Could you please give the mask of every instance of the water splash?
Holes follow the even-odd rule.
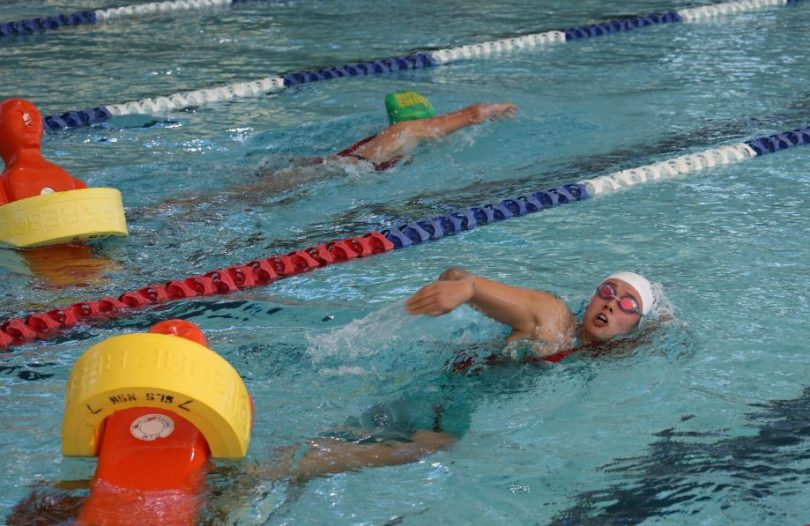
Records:
[[[418,324],[417,319],[407,315],[404,309],[404,300],[381,308],[362,318],[354,320],[338,330],[326,334],[306,335],[307,353],[315,364],[321,363],[330,358],[339,356],[348,360],[372,356],[385,351],[399,350],[413,341],[412,335]]]

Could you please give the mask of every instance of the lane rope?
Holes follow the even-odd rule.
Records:
[[[73,13],[31,18],[12,22],[0,23],[0,38],[26,35],[60,29],[65,27],[94,24],[129,17],[143,16],[195,9],[206,8],[236,4],[254,0],[175,0],[96,10],[86,10]]]
[[[125,292],[117,297],[107,297],[8,320],[0,325],[0,348],[7,348],[53,337],[79,324],[96,323],[125,316],[141,308],[180,299],[217,295],[267,285],[276,281],[327,266],[436,240],[484,225],[571,203],[649,182],[681,176],[718,166],[726,165],[810,143],[810,126],[711,149],[549,189],[404,224],[398,227],[310,247],[283,255],[255,260],[247,263]]]
[[[654,25],[698,21],[771,7],[797,3],[801,0],[741,0],[731,2],[644,15],[623,19],[513,37],[492,41],[387,58],[270,76],[257,80],[148,98],[141,100],[49,115],[44,117],[45,129],[53,131],[89,126],[107,121],[115,116],[135,114],[158,114],[241,98],[256,97],[281,91],[289,87],[338,78],[385,74],[397,71],[414,70],[444,65],[464,60],[483,59],[545,46],[634,30]],[[191,0],[183,2],[164,2],[156,5],[187,3]],[[4,31],[0,25],[0,36]]]

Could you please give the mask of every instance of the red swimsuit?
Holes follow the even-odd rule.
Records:
[[[382,163],[375,163],[360,155],[354,153],[359,147],[374,139],[376,135],[367,137],[348,147],[337,154],[336,155],[340,157],[352,157],[372,163],[376,171],[383,171],[392,167],[403,158],[400,155]]]

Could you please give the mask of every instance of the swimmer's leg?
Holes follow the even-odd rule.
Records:
[[[144,209],[144,214],[149,215],[169,209],[190,210],[205,204],[214,203],[218,206],[229,205],[235,203],[253,205],[263,204],[265,200],[277,194],[298,187],[330,178],[340,174],[321,169],[331,158],[310,158],[283,169],[270,172],[259,170],[256,180],[209,193],[200,193],[182,197],[168,197],[158,204]]]

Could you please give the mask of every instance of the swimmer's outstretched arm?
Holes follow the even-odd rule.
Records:
[[[463,128],[490,120],[509,118],[514,117],[517,113],[517,107],[509,103],[480,103],[465,107],[459,110],[427,119],[415,121],[406,121],[416,124],[414,134],[423,139],[437,139]]]
[[[378,134],[371,140],[356,149],[352,153],[376,163],[382,163],[402,155],[424,141],[438,139],[463,128],[496,119],[510,118],[516,115],[518,109],[511,103],[478,103],[450,113],[426,119],[406,121],[397,123],[389,127]]]
[[[406,301],[406,309],[412,314],[423,314],[435,316],[443,315],[466,303],[479,310],[487,316],[511,327],[510,340],[526,338],[553,341],[572,331],[575,321],[566,304],[559,298],[548,292],[511,286],[475,275],[458,268],[451,268],[444,272],[437,281],[423,287]]]

